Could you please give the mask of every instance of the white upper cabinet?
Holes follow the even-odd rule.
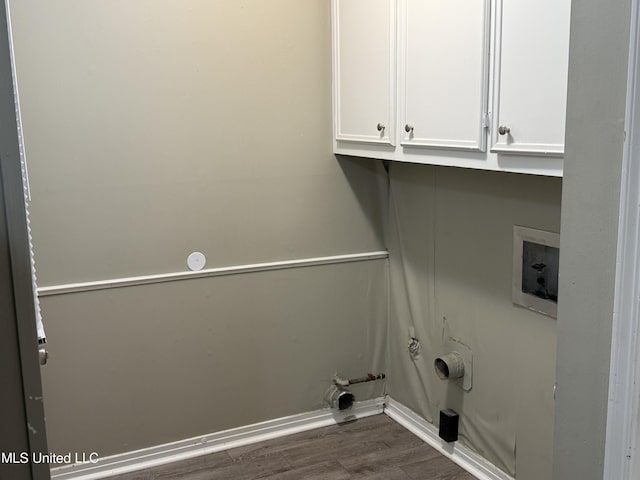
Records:
[[[334,153],[388,160],[562,177],[566,108],[571,0],[332,0]]]
[[[334,78],[334,132],[336,141],[394,145],[396,105],[396,0],[333,0],[333,27],[334,43],[333,56]]]
[[[525,154],[559,156],[564,153],[564,140],[571,0],[497,0],[496,25],[496,64],[494,88],[494,122],[492,140],[492,151]]]
[[[478,151],[485,151],[488,89],[490,21],[488,0],[466,0],[462,2],[422,0],[401,0],[399,33],[400,43],[400,132],[402,145]]]

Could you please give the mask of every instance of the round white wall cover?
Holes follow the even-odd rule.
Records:
[[[191,271],[198,271],[203,269],[206,263],[206,259],[205,255],[200,252],[193,252],[188,256],[187,263],[188,266]]]

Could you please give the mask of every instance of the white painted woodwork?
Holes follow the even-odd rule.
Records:
[[[496,152],[525,153],[540,155],[562,155],[564,151],[564,139],[568,62],[570,13],[571,0],[497,0],[496,31],[496,75],[494,83],[495,113],[492,140],[492,150]],[[502,135],[498,134],[500,125],[509,128],[510,133]]]
[[[570,0],[466,0],[463,6],[431,0],[332,0],[333,29],[334,105],[334,153],[386,160],[562,177],[563,172],[564,133],[568,60]],[[510,135],[498,135],[499,126],[510,127]],[[407,124],[413,127],[411,135],[404,131]],[[376,129],[378,122],[386,127],[380,132]]]
[[[633,0],[632,5],[625,121],[626,136],[622,170],[620,217],[618,236],[615,288],[615,300],[612,337],[604,469],[603,480],[634,480],[640,478],[640,261],[640,131],[637,127],[640,117],[640,1]]]
[[[488,84],[489,14],[489,0],[467,0],[463,2],[412,0],[401,0],[399,33],[401,46],[400,121],[402,145],[484,151],[486,135],[483,118],[487,110]],[[407,133],[405,124],[414,128]]]
[[[393,145],[395,128],[395,107],[396,45],[395,36],[396,14],[396,0],[333,0],[334,67],[334,100],[335,136],[338,141],[374,143]]]
[[[108,279],[88,282],[82,282],[41,287],[36,290],[39,297],[109,289],[153,284],[200,278],[204,278],[262,272],[325,265],[335,265],[345,263],[379,260],[388,258],[388,251],[370,251],[372,252],[351,253],[349,254],[288,260],[211,268],[133,277]]]

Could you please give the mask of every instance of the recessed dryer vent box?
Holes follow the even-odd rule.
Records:
[[[513,233],[513,265],[512,298],[513,303],[546,315],[557,318],[558,284],[559,252],[560,234],[518,226],[514,226]]]

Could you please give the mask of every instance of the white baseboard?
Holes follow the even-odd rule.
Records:
[[[440,438],[436,427],[408,408],[388,396],[384,413],[444,455],[480,480],[515,480],[511,476],[499,469],[474,451],[456,442],[451,445]]]
[[[372,400],[357,402],[347,414],[326,409],[286,417],[166,444],[102,458],[95,464],[88,463],[62,466],[51,469],[51,480],[95,480],[170,463],[284,436],[327,426],[358,418],[384,413],[385,397]]]
[[[468,448],[458,443],[449,444],[440,439],[436,427],[403,405],[389,397],[383,397],[356,403],[348,413],[335,412],[329,408],[268,421],[152,447],[102,458],[95,465],[90,463],[60,466],[51,469],[51,480],[97,480],[116,475],[145,469],[263,441],[336,424],[350,420],[384,413],[480,480],[514,480],[513,478]]]

